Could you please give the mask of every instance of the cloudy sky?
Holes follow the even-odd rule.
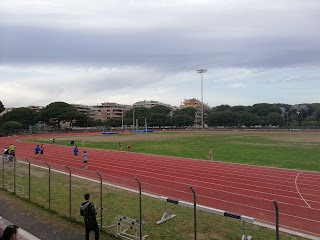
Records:
[[[203,76],[203,100],[212,107],[223,104],[236,105],[250,105],[263,102],[270,103],[286,103],[290,104],[320,102],[320,33],[319,29],[320,15],[320,0],[135,0],[0,0],[0,78],[1,94],[0,99],[6,107],[18,107],[32,105],[46,105],[55,101],[93,105],[108,102],[131,104],[143,100],[154,100],[177,106],[186,98],[201,98],[201,77],[196,70],[202,68],[209,70]]]

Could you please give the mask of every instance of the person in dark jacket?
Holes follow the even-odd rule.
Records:
[[[84,217],[85,229],[85,239],[88,240],[89,240],[89,235],[92,230],[95,232],[95,240],[99,240],[99,229],[96,218],[97,212],[93,203],[89,201],[90,197],[90,195],[91,194],[87,193],[84,195],[84,199],[80,206],[80,215]]]
[[[1,238],[0,239],[1,240],[17,240],[18,234],[18,229],[19,227],[15,225],[8,225],[5,229]]]

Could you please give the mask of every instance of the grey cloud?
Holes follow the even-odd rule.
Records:
[[[158,29],[154,31],[100,32],[93,30],[82,31],[76,30],[48,29],[24,26],[10,26],[0,25],[1,40],[0,45],[0,63],[93,63],[99,65],[146,65],[161,68],[169,71],[193,69],[199,66],[208,67],[276,67],[306,64],[320,64],[319,52],[320,53],[319,39],[316,35],[311,38],[307,36],[283,36],[279,37],[271,34],[260,36],[243,36],[239,35],[231,36],[217,35],[213,32],[193,31],[186,29]]]

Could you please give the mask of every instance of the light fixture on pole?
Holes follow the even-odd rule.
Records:
[[[197,73],[200,73],[201,75],[201,128],[204,129],[204,111],[203,96],[203,83],[202,74],[207,72],[207,69],[199,69],[198,68]]]

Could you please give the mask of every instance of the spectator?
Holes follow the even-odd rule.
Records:
[[[131,151],[131,147],[132,145],[130,141],[129,140],[128,147],[128,151],[130,152]]]
[[[118,145],[118,151],[121,151],[122,149],[122,144],[119,140]]]
[[[10,167],[14,166],[14,161],[16,161],[15,152],[15,150],[11,150],[10,152],[9,159],[9,165]]]
[[[18,238],[17,239],[18,233],[18,229],[19,227],[15,225],[8,225],[5,229],[1,238],[0,239],[1,240],[17,240]]]
[[[80,208],[80,215],[84,217],[85,229],[85,239],[88,240],[89,240],[89,235],[92,230],[95,232],[95,240],[99,240],[99,229],[96,218],[97,213],[95,207],[93,203],[89,201],[90,197],[90,194],[88,193],[87,192],[84,196],[84,201],[81,203]]]
[[[4,149],[4,154],[3,161],[7,161],[8,159],[9,154],[9,150],[6,146]]]

